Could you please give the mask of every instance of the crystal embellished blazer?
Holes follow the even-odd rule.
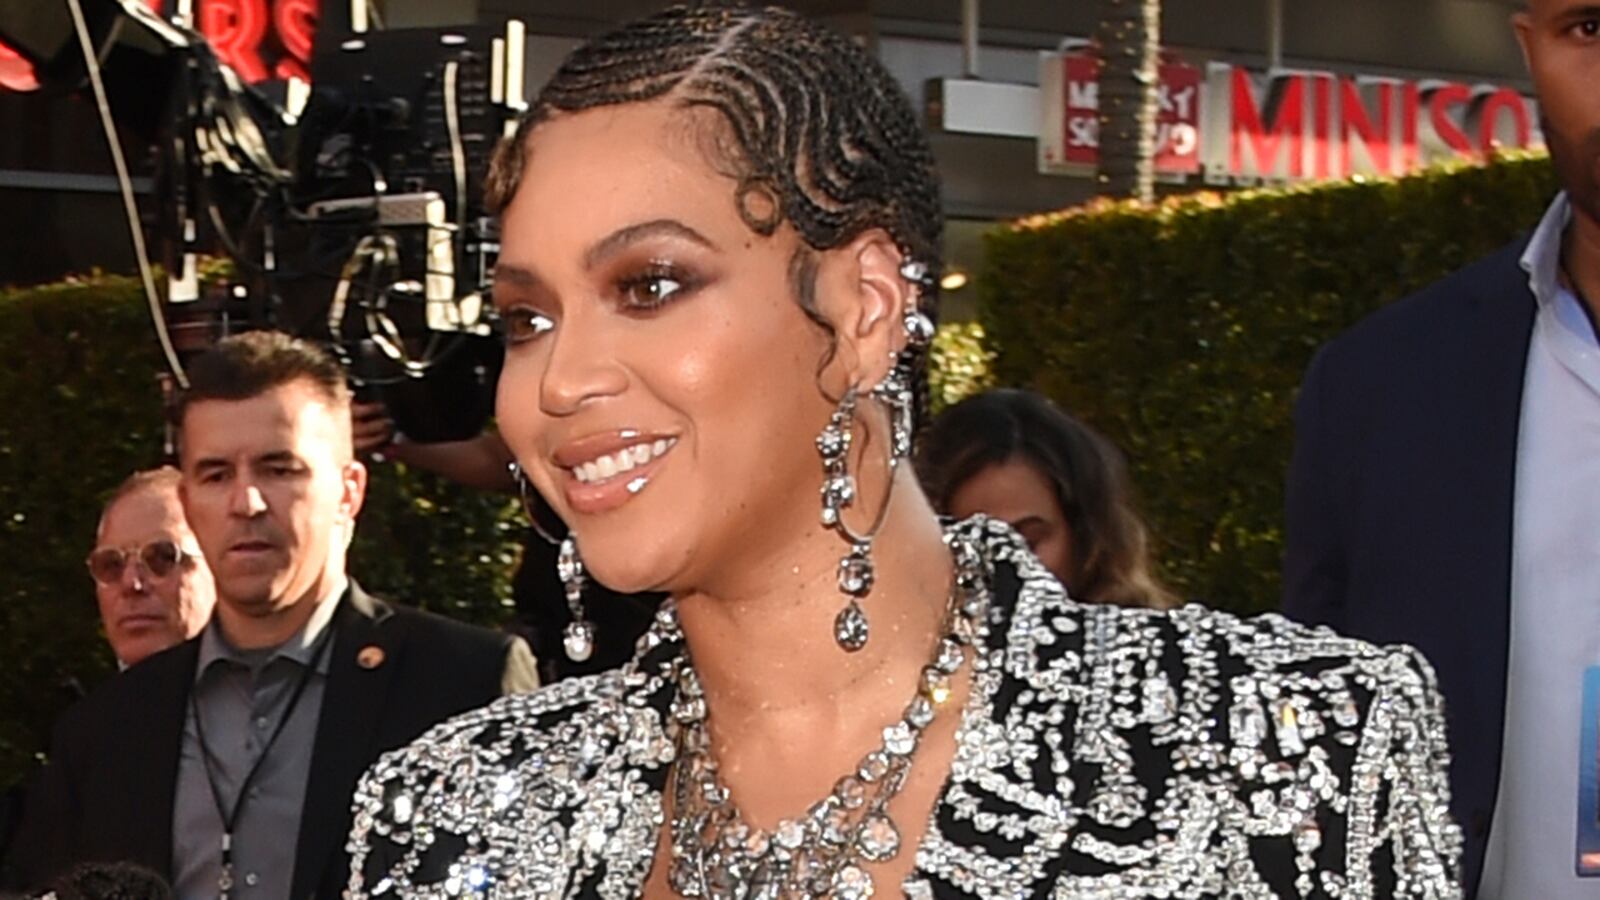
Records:
[[[977,641],[973,687],[958,733],[955,762],[903,889],[909,898],[1315,898],[1457,897],[1461,833],[1448,814],[1446,734],[1431,670],[1414,650],[1380,648],[1269,615],[1245,620],[1196,606],[1165,612],[1076,604],[1007,526],[980,517],[952,526],[978,542],[991,569],[990,601]],[[355,797],[350,897],[639,897],[665,823],[663,793],[675,754],[671,668],[684,649],[670,602],[624,668],[509,697],[436,727],[409,747],[385,756],[367,773]]]

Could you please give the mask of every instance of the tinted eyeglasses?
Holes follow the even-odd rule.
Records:
[[[174,571],[191,555],[170,539],[157,539],[135,548],[106,547],[95,550],[87,557],[86,564],[93,579],[103,585],[113,585],[119,582],[127,565],[135,559],[152,578],[164,578]]]

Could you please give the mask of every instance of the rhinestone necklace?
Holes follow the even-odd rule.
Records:
[[[902,850],[900,831],[886,809],[907,780],[914,753],[927,726],[951,696],[951,678],[962,665],[988,603],[987,568],[975,543],[949,534],[946,539],[955,559],[955,574],[940,639],[932,661],[922,669],[918,690],[898,722],[884,729],[882,747],[867,754],[853,772],[839,779],[831,793],[799,817],[783,820],[770,833],[746,824],[720,779],[706,727],[707,709],[703,691],[685,652],[673,673],[678,687],[672,714],[680,726],[680,753],[674,774],[670,885],[680,896],[724,900],[782,900],[813,897],[859,900],[873,896],[876,886],[863,864],[890,861]]]

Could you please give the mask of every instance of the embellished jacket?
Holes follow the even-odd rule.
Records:
[[[1408,648],[1384,649],[1268,615],[1248,620],[1194,606],[1168,612],[1085,605],[1072,601],[1009,527],[979,517],[953,526],[978,542],[991,569],[991,599],[977,638],[972,693],[964,711],[953,766],[903,889],[910,898],[1100,898],[1457,897],[1460,832],[1448,815],[1447,752],[1439,697],[1427,662]],[[349,897],[638,897],[652,865],[665,819],[662,797],[676,752],[669,712],[675,687],[669,669],[684,647],[669,602],[631,663],[614,672],[561,682],[454,718],[372,767],[356,794]]]

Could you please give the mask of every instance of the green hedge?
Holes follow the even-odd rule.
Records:
[[[981,279],[982,323],[943,327],[934,345],[936,407],[997,381],[1040,389],[1114,438],[1128,453],[1170,577],[1186,594],[1235,609],[1266,609],[1276,602],[1281,533],[1282,478],[1291,443],[1290,406],[1301,373],[1315,347],[1372,309],[1431,281],[1532,226],[1556,186],[1544,160],[1519,155],[1407,179],[1175,199],[1154,208],[1111,204],[1030,220],[992,233]],[[7,569],[0,594],[0,786],[23,773],[47,740],[49,725],[80,685],[91,686],[109,674],[111,660],[99,634],[91,584],[82,567],[104,496],[130,471],[160,462],[162,440],[155,374],[162,368],[138,286],[130,278],[96,277],[42,288],[0,292],[0,377],[0,546]],[[351,564],[371,588],[471,621],[497,623],[509,614],[509,575],[521,529],[510,503],[402,467],[377,467]]]
[[[111,671],[112,660],[100,634],[91,583],[81,561],[91,547],[102,500],[130,471],[160,463],[163,438],[156,375],[163,367],[136,280],[94,277],[59,285],[0,293],[0,394],[6,409],[0,420],[0,540],[5,566],[0,596],[0,788],[22,774],[47,741],[50,724],[79,688],[92,687]],[[468,620],[493,624],[509,612],[509,573],[517,551],[517,516],[506,499],[459,488],[432,476],[394,466],[376,466],[353,552],[352,569],[374,590]]]
[[[1112,438],[1127,452],[1167,577],[1187,596],[1240,612],[1270,609],[1278,602],[1282,539],[1283,482],[1292,444],[1292,402],[1304,369],[1318,346],[1384,303],[1400,298],[1531,229],[1558,188],[1547,159],[1518,153],[1478,166],[1455,166],[1397,180],[1369,180],[1287,189],[1182,196],[1152,207],[1107,203],[1021,221],[988,235],[979,306],[1000,383],[1037,388]]]
[[[7,409],[0,423],[0,540],[6,571],[0,587],[0,788],[23,774],[47,743],[50,723],[78,694],[109,676],[113,662],[99,629],[92,585],[83,567],[104,498],[129,472],[161,463],[163,438],[157,377],[163,366],[137,281],[125,277],[95,276],[58,285],[0,292],[0,357],[11,362],[0,370],[0,395]],[[509,499],[465,489],[427,473],[391,465],[376,465],[352,554],[352,568],[369,588],[463,620],[489,624],[502,622],[511,612],[509,579],[518,555],[522,514]],[[988,376],[981,330],[969,323],[941,328],[933,351],[949,374],[937,379],[939,405],[985,386]]]

